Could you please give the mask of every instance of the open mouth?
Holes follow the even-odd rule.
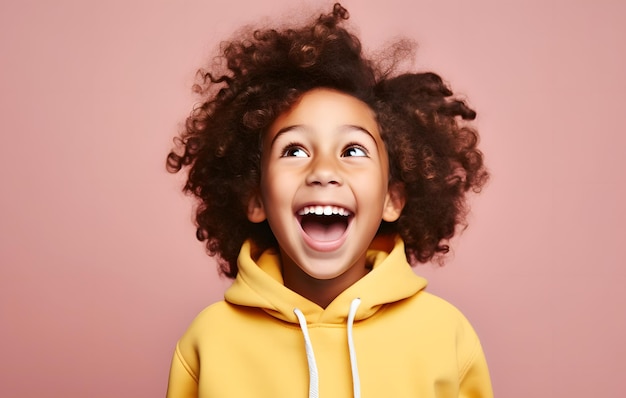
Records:
[[[353,214],[347,209],[335,206],[323,206],[309,206],[305,207],[298,212],[299,221],[303,231],[310,239],[320,242],[333,242],[339,240],[345,233],[348,227]]]

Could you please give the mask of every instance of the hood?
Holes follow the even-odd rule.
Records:
[[[361,320],[372,316],[382,305],[398,301],[413,296],[426,286],[426,280],[414,274],[406,259],[403,241],[399,238],[377,237],[367,251],[367,263],[373,267],[370,272],[335,298],[325,310],[319,306],[284,286],[280,268],[280,254],[275,250],[271,249],[264,252],[256,259],[252,258],[253,246],[249,240],[243,244],[238,261],[239,272],[234,282],[225,294],[225,300],[231,304],[260,308],[272,316],[297,325],[299,321],[293,310],[297,307],[309,323],[345,324],[350,306],[354,299],[359,298],[361,302],[353,320]]]

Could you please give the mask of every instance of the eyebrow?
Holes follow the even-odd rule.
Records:
[[[305,125],[291,125],[280,129],[273,138],[270,144],[270,148],[273,147],[274,143],[278,137],[285,133],[293,130],[300,129],[305,130],[303,131],[308,132],[311,130]],[[349,124],[340,126],[339,132],[346,132],[354,130],[360,131],[370,136],[373,141],[377,142],[373,135],[370,131],[363,127],[356,125]]]

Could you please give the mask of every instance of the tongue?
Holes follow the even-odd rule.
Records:
[[[341,222],[323,223],[316,220],[310,220],[306,219],[302,221],[302,227],[305,233],[314,240],[327,242],[330,241],[334,241],[340,238],[343,234],[346,228],[345,223]]]

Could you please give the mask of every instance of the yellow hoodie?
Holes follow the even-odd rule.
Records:
[[[250,257],[250,243],[243,244],[239,259],[239,275],[225,294],[225,300],[209,306],[198,315],[177,345],[171,368],[167,397],[232,398],[236,397],[275,398],[321,397],[326,398],[359,397],[366,398],[401,397],[438,398],[487,398],[493,396],[488,370],[480,343],[472,327],[461,313],[449,303],[424,291],[426,281],[414,274],[406,260],[402,240],[378,240],[368,252],[368,259],[373,268],[367,275],[343,292],[325,310],[283,286],[278,254],[273,251],[264,252],[256,261]]]

